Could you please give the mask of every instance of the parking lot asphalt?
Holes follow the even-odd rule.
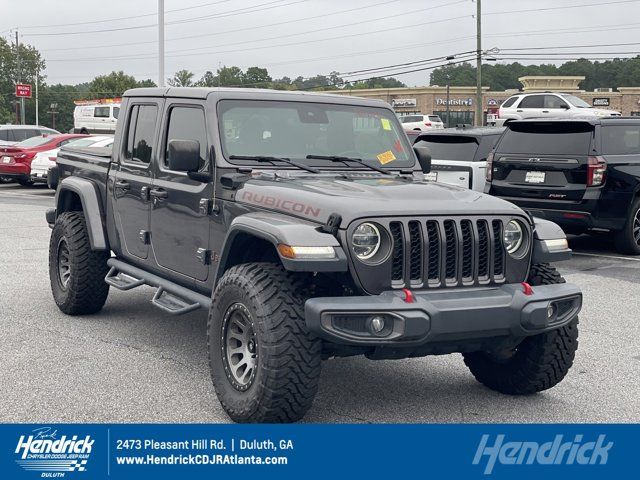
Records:
[[[205,339],[206,313],[202,311],[175,318],[149,305],[153,290],[143,287],[127,293],[113,290],[101,314],[72,318],[59,312],[51,297],[48,275],[48,244],[50,231],[44,219],[45,209],[53,205],[53,193],[44,187],[22,188],[12,184],[0,186],[0,422],[230,422],[218,402],[209,377]],[[474,380],[458,354],[397,361],[371,361],[361,357],[325,361],[321,383],[314,405],[305,418],[305,422],[400,422],[640,422],[640,257],[628,257],[615,253],[608,236],[571,238],[574,259],[557,265],[568,281],[578,284],[584,292],[584,307],[580,319],[580,345],[574,366],[565,381],[551,390],[531,396],[512,397],[492,392]]]

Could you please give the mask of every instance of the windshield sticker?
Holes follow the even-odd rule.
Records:
[[[388,130],[388,131],[392,130],[391,124],[389,120],[390,119],[382,118],[381,119],[381,123],[384,130]]]
[[[384,165],[393,161],[397,159],[391,150],[387,151],[382,153],[378,155],[377,154],[377,158],[382,165]]]
[[[394,150],[399,153],[402,153],[404,150],[401,144],[400,139],[397,139],[394,144]]]

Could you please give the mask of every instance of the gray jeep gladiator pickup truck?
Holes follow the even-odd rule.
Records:
[[[583,296],[577,287],[566,283],[549,263],[571,256],[563,232],[553,223],[532,218],[513,204],[478,192],[423,181],[431,166],[428,150],[412,148],[392,109],[383,102],[342,96],[247,89],[157,88],[126,91],[112,151],[68,149],[60,154],[54,176],[58,179],[55,208],[46,213],[52,230],[49,259],[51,287],[56,304],[66,315],[96,314],[104,305],[111,287],[126,291],[144,284],[156,288],[151,304],[170,314],[183,314],[203,307],[208,310],[207,342],[211,375],[220,402],[233,421],[246,422],[298,421],[310,407],[318,387],[322,360],[338,356],[364,355],[371,359],[394,359],[460,352],[474,377],[489,388],[508,394],[528,394],[547,389],[561,381],[571,367],[577,347],[577,324]]]

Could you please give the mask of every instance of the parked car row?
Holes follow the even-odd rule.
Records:
[[[612,233],[619,252],[640,255],[640,118],[615,116],[599,117],[513,120],[503,128],[446,129],[436,132],[421,133],[415,140],[415,145],[428,147],[432,154],[432,173],[426,175],[427,179],[486,192],[514,203],[536,217],[547,219],[559,224],[568,233],[576,234],[606,231]]]
[[[68,145],[76,147],[86,147],[93,146],[110,147],[113,142],[113,136],[91,136],[83,134],[57,134],[34,136],[11,146],[0,147],[0,176],[6,180],[15,181],[23,186],[29,186],[35,183],[47,183],[50,169],[55,165],[58,152],[63,146]]]

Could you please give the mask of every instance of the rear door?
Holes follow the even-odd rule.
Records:
[[[540,118],[546,114],[542,112],[545,110],[544,103],[545,95],[540,94],[538,95],[530,95],[523,98],[519,104],[516,109],[516,113],[523,119],[532,118]]]
[[[574,121],[542,122],[518,122],[510,124],[497,145],[493,162],[493,177],[491,185],[491,194],[509,198],[549,199],[576,202],[582,200],[586,191],[588,158],[590,154],[594,137],[595,127],[588,122]]]
[[[169,169],[167,158],[168,145],[171,140],[196,140],[200,145],[200,173],[209,173],[211,164],[209,143],[204,106],[201,101],[182,99],[167,100],[162,130],[161,149],[155,171],[155,178],[151,196],[151,221],[153,254],[158,265],[175,273],[184,276],[186,280],[195,279],[199,281],[206,281],[209,270],[209,217],[208,206],[213,197],[212,182],[193,180],[184,172],[173,171]]]
[[[126,123],[118,156],[120,160],[116,167],[113,189],[113,199],[117,229],[120,233],[124,255],[133,259],[147,259],[149,254],[150,234],[150,192],[152,185],[153,175],[151,164],[158,154],[157,149],[157,141],[159,126],[158,119],[162,104],[160,100],[152,99],[132,100],[127,112]]]

